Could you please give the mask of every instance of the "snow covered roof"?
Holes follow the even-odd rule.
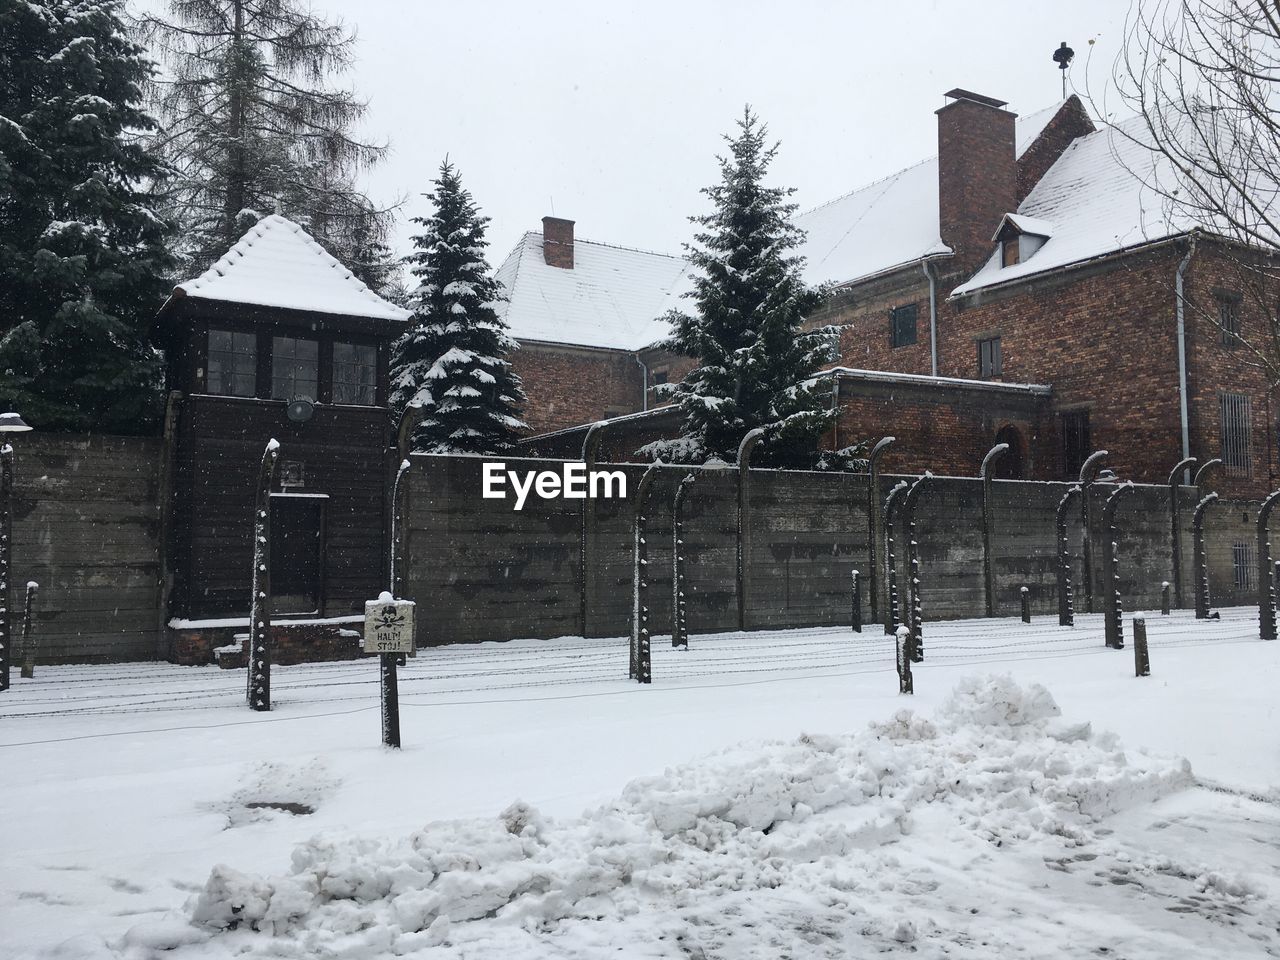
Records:
[[[668,325],[659,319],[687,285],[688,262],[681,258],[578,239],[574,241],[574,267],[569,269],[548,265],[544,260],[542,232],[527,232],[495,274],[509,300],[499,306],[512,336],[519,340],[533,340],[636,351],[668,336]]]
[[[1050,221],[1007,212],[1002,218],[992,238],[992,243],[996,240],[1006,224],[1012,225],[1019,233],[1045,237],[1053,236],[1054,226]]]
[[[258,222],[219,260],[198,277],[178,284],[174,292],[205,299],[402,322],[411,314],[379,297],[296,223],[279,215],[271,215]]]
[[[1194,225],[1171,215],[1159,195],[1143,182],[1151,182],[1155,161],[1150,151],[1138,140],[1144,128],[1141,116],[1119,124],[1118,129],[1106,128],[1075,140],[1041,179],[1019,207],[1017,215],[1049,222],[1053,228],[1044,244],[1022,262],[1003,267],[996,252],[971,279],[953,290],[952,297],[1063,267],[1088,261],[1131,247],[1183,234]]]
[[[798,215],[795,222],[809,234],[799,253],[806,257],[805,279],[810,283],[832,282],[842,284],[876,275],[930,256],[950,254],[951,250],[940,238],[938,161],[936,156]],[[1064,105],[1065,100],[1015,121],[1015,150],[1020,158]]]
[[[815,377],[833,376],[843,379],[860,380],[937,387],[957,387],[1003,393],[1025,394],[1035,396],[1049,396],[1053,389],[1047,385],[924,375],[837,366],[820,372]]]

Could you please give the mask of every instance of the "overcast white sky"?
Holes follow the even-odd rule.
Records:
[[[1060,74],[1050,55],[1062,40],[1077,50],[1073,76],[1082,87],[1091,38],[1094,82],[1107,76],[1122,39],[1126,0],[970,0],[964,3],[933,0],[746,2],[567,0],[451,0],[313,0],[316,10],[339,17],[359,30],[359,63],[347,81],[370,102],[369,133],[392,140],[391,158],[369,175],[369,190],[380,201],[405,196],[396,247],[409,252],[410,217],[427,212],[421,195],[447,152],[482,208],[492,218],[490,260],[496,267],[523,231],[540,229],[540,217],[550,213],[576,220],[578,237],[677,254],[692,232],[686,216],[702,208],[698,189],[716,179],[715,153],[746,101],[755,106],[782,144],[774,181],[799,188],[795,198],[806,209],[936,153],[936,111],[946,90],[959,86],[1009,101],[1012,111],[1028,113],[1060,99]]]

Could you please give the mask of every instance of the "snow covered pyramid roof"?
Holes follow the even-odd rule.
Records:
[[[952,253],[940,237],[938,158],[934,157],[798,215],[795,221],[807,234],[807,239],[798,252],[806,258],[805,280],[812,284],[831,282],[841,284],[873,276],[933,255]],[[1065,101],[1016,120],[1016,156],[1021,157],[1064,105]]]
[[[280,215],[271,215],[258,222],[219,260],[198,277],[178,284],[174,292],[204,299],[404,322],[411,313],[379,297],[296,223]]]
[[[659,319],[668,308],[679,303],[674,297],[687,284],[688,263],[682,258],[577,239],[574,243],[573,268],[554,267],[545,262],[542,232],[527,232],[495,274],[508,300],[498,306],[514,338],[521,339],[637,351],[668,335],[668,325]]]

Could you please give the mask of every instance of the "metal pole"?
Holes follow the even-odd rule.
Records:
[[[1275,593],[1268,528],[1270,515],[1275,505],[1280,498],[1280,489],[1270,494],[1263,503],[1260,509],[1257,522],[1257,546],[1259,578],[1258,587],[1259,620],[1260,638],[1264,640],[1275,640],[1277,636],[1276,622]]]
[[[1059,626],[1072,626],[1074,622],[1074,613],[1071,562],[1067,529],[1067,514],[1073,496],[1081,494],[1081,487],[1074,485],[1067,490],[1057,506],[1055,524],[1058,548],[1057,577]]]
[[[12,633],[10,613],[10,601],[11,593],[9,584],[11,561],[14,467],[13,448],[8,444],[1,444],[0,449],[0,692],[10,687],[10,673]]]
[[[1106,646],[1123,650],[1124,642],[1122,615],[1123,610],[1119,582],[1119,572],[1116,554],[1118,533],[1115,523],[1116,512],[1120,499],[1134,488],[1130,481],[1117,487],[1105,502],[1103,510],[1104,542],[1104,572],[1109,592],[1104,624]]]
[[[398,697],[398,686],[397,665],[400,654],[383,652],[380,656],[380,686],[383,742],[386,746],[399,749],[401,745]]]
[[[884,630],[887,635],[894,635],[901,622],[897,584],[897,559],[895,555],[894,529],[898,507],[908,487],[907,481],[900,481],[890,492],[885,500],[884,519],[886,542],[885,558],[887,591],[884,612]]]
[[[747,611],[750,587],[750,549],[749,466],[751,455],[764,436],[764,428],[757,427],[747,432],[740,443],[737,455],[739,501],[737,523],[737,575],[738,629],[743,631],[747,630]]]
[[[1144,614],[1134,614],[1133,621],[1134,649],[1135,659],[1135,677],[1141,677],[1150,676],[1150,667],[1146,627]]]
[[[997,608],[995,581],[993,565],[993,521],[991,501],[991,468],[1009,449],[1008,443],[999,443],[992,447],[985,456],[980,467],[980,473],[982,496],[982,511],[983,565],[985,601],[985,617],[995,617]]]
[[[1197,463],[1197,458],[1189,457],[1180,461],[1172,470],[1168,478],[1170,513],[1172,561],[1171,567],[1173,585],[1177,608],[1183,608],[1182,567],[1182,541],[1180,523],[1179,491],[1181,475]]]
[[[1094,608],[1093,569],[1091,534],[1092,527],[1091,518],[1090,488],[1096,477],[1102,461],[1109,453],[1105,450],[1099,450],[1090,455],[1081,466],[1078,481],[1081,492],[1082,523],[1084,528],[1082,549],[1083,567],[1083,578],[1082,582],[1085,598],[1086,612],[1092,613]]]
[[[649,628],[648,593],[648,567],[646,533],[648,503],[654,478],[660,466],[655,464],[648,467],[637,488],[633,526],[633,605],[630,678],[646,684],[651,682],[651,640]]]
[[[851,606],[851,623],[853,632],[862,633],[861,591],[859,571],[854,569],[851,574],[851,591],[852,595]]]
[[[673,537],[672,550],[673,560],[672,648],[688,649],[688,637],[685,586],[685,563],[683,533],[683,510],[688,491],[696,479],[696,474],[690,472],[677,485],[673,500]]]
[[[890,445],[896,441],[895,437],[887,436],[877,442],[869,455],[867,499],[868,505],[868,554],[871,573],[869,581],[869,599],[871,616],[874,621],[880,617],[879,605],[881,593],[882,565],[879,561],[879,547],[883,534],[883,522],[882,505],[879,495],[880,461]]]
[[[37,656],[35,643],[32,639],[32,630],[34,602],[40,585],[34,581],[29,581],[26,588],[22,640],[23,660],[21,670],[21,677],[25,679],[34,678],[34,668]]]
[[[1022,586],[1020,589],[1021,619],[1023,623],[1031,624],[1031,615],[1029,589],[1027,586]]]
[[[1195,579],[1195,619],[1207,619],[1210,611],[1210,594],[1203,526],[1207,507],[1218,498],[1217,492],[1212,492],[1199,501],[1193,512],[1192,525],[1194,573]]]
[[[247,699],[249,706],[256,711],[269,711],[271,707],[270,677],[272,648],[271,627],[270,577],[271,555],[270,528],[270,494],[279,460],[279,443],[272,438],[267,444],[262,458],[256,491],[250,639]]]
[[[924,648],[922,632],[922,609],[919,550],[916,537],[915,510],[917,501],[926,481],[932,477],[927,473],[913,483],[903,499],[903,518],[908,540],[907,547],[909,579],[908,590],[909,612],[908,623],[911,628],[911,651],[913,661],[918,662],[924,660]]]

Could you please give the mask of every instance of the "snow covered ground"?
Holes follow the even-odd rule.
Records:
[[[1134,678],[1132,652],[1104,649],[1099,615],[1063,630],[1050,618],[929,624],[914,697],[898,697],[891,644],[875,627],[696,636],[688,653],[655,642],[652,687],[626,681],[626,641],[569,638],[424,650],[401,671],[403,751],[380,748],[375,662],[276,668],[274,712],[256,715],[243,706],[244,673],[154,664],[45,668],[0,696],[1,956],[18,958],[457,957],[1040,957],[1280,956],[1280,644],[1256,641],[1256,612],[1237,609],[1216,623],[1150,616],[1152,677]]]

